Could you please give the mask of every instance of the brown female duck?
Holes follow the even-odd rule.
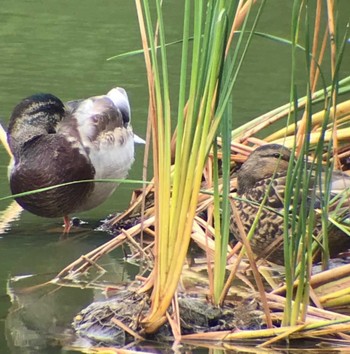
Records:
[[[284,212],[284,198],[287,178],[286,177],[291,154],[290,150],[278,144],[267,144],[257,148],[249,157],[239,170],[237,176],[237,200],[233,201],[236,210],[243,225],[245,233],[248,234],[252,226],[258,212],[259,206],[265,198],[265,203],[257,222],[250,244],[253,251],[259,258],[264,258],[272,262],[279,264],[284,264],[283,240]],[[329,244],[331,255],[336,255],[350,247],[350,238],[342,232],[333,226],[329,234]],[[332,175],[331,185],[338,191],[350,186],[350,177],[343,173],[335,171]],[[240,239],[239,232],[235,218],[231,216],[231,229],[235,236]],[[322,228],[320,221],[316,221],[314,231],[314,235],[318,235]],[[313,207],[320,208],[320,200],[316,197]]]
[[[128,98],[124,88],[114,88],[105,95],[93,97],[82,100],[69,102],[65,105],[56,97],[50,94],[39,94],[31,96],[23,100],[15,107],[11,116],[8,131],[8,142],[14,158],[14,162],[10,169],[10,186],[13,194],[17,194],[38,189],[81,180],[108,179],[124,179],[134,161],[134,142],[142,142],[140,138],[134,136],[130,122],[130,108]],[[94,182],[72,184],[29,195],[16,197],[16,201],[26,210],[39,216],[48,217],[64,217],[65,223],[65,232],[69,231],[70,225],[68,215],[72,213],[88,210],[97,206],[107,199],[117,187],[118,183],[101,183]]]

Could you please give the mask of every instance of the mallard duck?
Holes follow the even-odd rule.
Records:
[[[274,263],[284,265],[283,241],[284,209],[284,200],[286,181],[286,175],[290,159],[292,158],[291,151],[285,147],[277,144],[266,144],[255,149],[237,172],[237,199],[233,200],[235,208],[243,225],[246,235],[252,226],[259,208],[266,194],[265,206],[260,215],[252,238],[250,244],[253,251],[259,258],[264,258]],[[334,225],[329,233],[329,244],[331,255],[334,256],[350,247],[350,238],[338,229]],[[350,186],[350,177],[344,173],[340,172],[333,172],[331,181],[333,193],[338,193],[346,188]],[[239,232],[235,218],[232,212],[231,221],[231,230],[235,236],[240,239]],[[322,230],[321,221],[317,220],[315,225],[314,232],[315,237]],[[317,195],[313,205],[314,208],[320,208],[320,199]],[[309,203],[311,203],[311,189],[306,193],[310,194]],[[300,207],[300,203],[297,203],[297,207]]]
[[[134,143],[144,141],[133,133],[130,121],[130,108],[127,94],[123,88],[118,87],[109,91],[106,95],[98,96],[76,101],[71,101],[64,105],[60,99],[51,94],[37,94],[24,99],[15,107],[10,118],[8,130],[8,141],[13,157],[13,163],[9,170],[10,187],[13,194],[17,194],[42,188],[79,180],[108,179],[125,179],[134,161]],[[100,183],[96,182],[72,184],[37,193],[15,198],[18,203],[26,210],[36,215],[49,218],[64,217],[66,233],[70,230],[69,214],[84,211],[94,208],[106,200],[116,189],[118,183]]]

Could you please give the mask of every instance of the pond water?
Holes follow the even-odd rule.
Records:
[[[142,55],[111,61],[105,60],[111,56],[141,48],[135,5],[133,1],[117,0],[86,0],[82,2],[66,0],[48,0],[44,1],[26,0],[2,0],[0,11],[0,118],[5,127],[13,107],[22,98],[37,92],[50,92],[60,97],[63,101],[91,96],[105,93],[114,86],[122,86],[128,92],[132,110],[132,119],[134,130],[139,136],[145,136],[148,101],[145,68]],[[67,240],[60,240],[62,219],[43,219],[24,212],[7,225],[0,235],[0,353],[62,353],[60,346],[55,347],[55,336],[69,326],[75,314],[94,299],[102,298],[101,294],[90,289],[54,289],[47,287],[38,290],[27,287],[48,281],[73,260],[109,239],[109,235],[94,230],[100,220],[112,213],[123,210],[128,205],[132,189],[137,186],[122,185],[110,199],[97,209],[79,214],[80,218],[88,222],[83,232],[75,233]],[[290,47],[256,37],[253,42],[234,92],[234,126],[289,101],[290,79]],[[289,37],[290,2],[269,1],[260,22],[259,30],[282,36]],[[108,269],[111,282],[123,282],[133,278],[138,271],[137,267],[124,262],[122,250],[118,250],[103,259],[101,265]],[[165,2],[168,42],[181,38],[182,18],[182,1],[173,0]],[[179,45],[169,48],[169,64],[173,93],[177,90],[179,78]],[[10,195],[7,177],[8,154],[0,146],[0,196]],[[142,146],[137,146],[136,161],[129,175],[130,179],[141,179],[143,151]],[[344,62],[342,77],[350,75],[350,58],[348,49]],[[342,14],[350,14],[350,2],[341,0]],[[10,200],[0,201],[0,210],[5,211],[11,204]],[[300,82],[304,81],[304,71],[299,73]],[[20,277],[32,275],[24,281]]]

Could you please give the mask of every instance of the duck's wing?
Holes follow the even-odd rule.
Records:
[[[330,212],[333,212],[333,215],[336,215],[338,221],[345,220],[349,223],[350,213],[350,176],[346,173],[342,171],[333,171],[329,183],[330,196],[329,207]]]
[[[274,178],[267,178],[259,181],[245,194],[248,199],[260,204],[265,200],[264,205],[272,209],[283,209],[284,205],[285,185],[285,176],[276,175]]]
[[[302,199],[305,198],[304,204],[308,211],[310,208],[317,209],[321,209],[324,196],[329,188],[330,199],[336,201],[330,204],[337,204],[342,199],[341,204],[349,206],[350,204],[349,198],[350,184],[350,176],[341,171],[333,171],[327,183],[325,173],[323,173],[319,176],[315,176],[313,171],[310,177],[307,186],[299,185],[299,190],[296,190],[294,186],[291,192],[292,197],[290,210],[296,207],[298,213],[302,203]],[[286,176],[277,176],[276,181],[272,183],[273,187],[269,201],[270,205],[276,203],[278,207],[280,203],[284,204],[287,184]]]
[[[272,211],[280,213],[284,210],[287,190],[287,176],[282,173],[276,175],[272,178],[267,178],[256,183],[256,185],[249,192],[249,199],[261,203],[265,197],[264,205]],[[297,191],[294,186],[293,189],[288,193],[292,196],[289,205],[289,210],[291,213],[294,208],[298,214],[301,206],[304,192],[302,187]],[[309,183],[311,184],[309,192],[306,196],[306,204],[309,209],[312,203],[314,208],[319,208],[319,197],[312,198],[311,190],[314,185],[314,180]]]
[[[338,194],[344,191],[345,190],[350,188],[350,177],[347,173],[340,171],[333,171],[332,174],[330,184],[330,190],[332,194]]]

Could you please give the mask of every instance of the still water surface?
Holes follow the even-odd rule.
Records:
[[[0,11],[0,119],[5,125],[13,107],[22,98],[37,92],[50,92],[60,97],[63,101],[102,94],[115,86],[122,86],[127,90],[131,104],[134,131],[141,136],[145,135],[148,102],[147,87],[143,57],[137,56],[111,61],[105,61],[111,56],[141,48],[134,2],[122,0],[86,0],[82,2],[66,0],[53,1],[16,0],[18,1],[2,0]],[[55,290],[46,288],[29,294],[16,292],[16,287],[22,288],[26,283],[9,281],[12,276],[36,275],[27,282],[31,286],[50,279],[73,260],[109,239],[108,235],[93,230],[108,214],[123,210],[128,204],[133,186],[122,185],[113,197],[99,208],[78,215],[89,223],[83,231],[74,235],[68,240],[59,240],[62,221],[58,219],[43,219],[24,212],[0,234],[0,353],[61,353],[61,348],[52,348],[54,334],[63,332],[77,312],[95,299],[102,298],[101,294],[92,290],[66,289]],[[290,55],[289,47],[258,38],[253,42],[234,92],[234,126],[289,101]],[[269,1],[258,30],[289,37],[289,21],[291,8],[289,1]],[[121,282],[131,279],[137,272],[136,267],[123,262],[122,251],[118,250],[102,260],[101,265],[109,270],[110,281]],[[168,42],[181,38],[182,1],[165,1]],[[171,47],[169,51],[170,76],[173,92],[177,90],[179,73],[178,60],[180,47]],[[9,195],[7,172],[8,157],[4,149],[0,146],[0,196]],[[137,146],[136,161],[128,177],[140,180],[143,148]],[[349,75],[350,56],[347,50],[342,73],[342,77]],[[350,4],[346,1],[340,1],[344,13],[350,13]],[[0,210],[5,210],[10,204],[9,200],[0,202]],[[17,302],[27,305],[25,311],[18,311]],[[304,82],[304,72],[299,72],[299,83]],[[19,297],[11,300],[10,295],[15,293]]]

